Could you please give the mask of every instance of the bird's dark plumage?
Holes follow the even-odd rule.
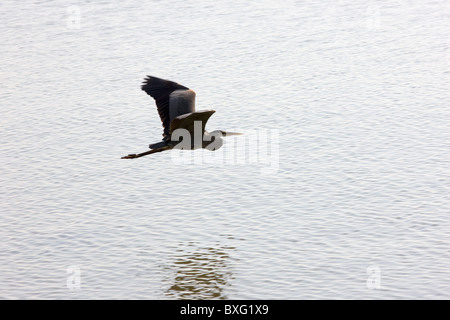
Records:
[[[188,130],[192,137],[194,137],[194,129],[196,121],[201,121],[202,127],[201,129],[202,135],[205,130],[205,127],[208,120],[215,112],[214,110],[203,110],[201,111],[195,112],[183,115],[177,117],[171,122],[170,127],[170,134],[176,130],[180,128]]]
[[[141,89],[153,98],[154,98],[156,103],[158,112],[161,119],[164,130],[163,136],[166,138],[170,135],[170,122],[176,117],[187,113],[191,113],[195,111],[195,92],[184,86],[172,81],[166,80],[151,76],[147,76],[144,80]]]

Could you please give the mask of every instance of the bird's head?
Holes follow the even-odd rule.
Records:
[[[211,151],[213,151],[217,150],[222,147],[224,142],[222,138],[225,137],[233,135],[241,135],[244,133],[226,132],[228,131],[219,130],[215,130],[207,134],[210,136],[211,142],[207,142],[209,143],[204,147],[207,149]]]

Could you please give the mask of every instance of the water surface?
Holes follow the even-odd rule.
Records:
[[[450,298],[449,205],[450,133],[449,124],[449,6],[447,1],[325,1],[317,2],[264,0],[256,3],[195,1],[123,1],[119,3],[82,1],[29,1],[26,5],[8,0],[0,6],[1,29],[0,158],[0,299],[446,299]],[[210,129],[234,129],[261,134],[260,141],[267,141],[273,167],[263,155],[252,159],[255,149],[241,144],[245,136],[232,139],[215,154],[202,150],[181,153],[162,153],[134,160],[120,160],[123,154],[145,151],[149,143],[159,141],[162,130],[153,100],[139,89],[142,78],[148,74],[174,80],[197,91],[197,108],[217,110],[206,126]],[[243,158],[227,158],[234,150],[246,153]]]

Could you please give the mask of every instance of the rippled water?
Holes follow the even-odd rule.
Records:
[[[119,2],[63,1],[44,2],[33,0],[25,3],[4,0],[0,6],[1,29],[0,156],[0,298],[27,299],[365,299],[450,298],[450,210],[449,47],[450,7],[447,1],[281,1],[267,0],[247,4],[237,1],[123,1]],[[230,140],[220,151],[166,152],[134,160],[120,160],[123,154],[146,151],[148,143],[159,141],[162,130],[153,100],[138,88],[147,73],[176,81],[197,91],[197,108],[217,110],[206,126],[210,129],[237,129],[248,134]],[[251,145],[256,133],[257,147]]]

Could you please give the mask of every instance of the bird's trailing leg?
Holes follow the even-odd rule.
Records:
[[[151,154],[155,153],[160,152],[171,149],[169,146],[166,146],[161,148],[155,149],[153,149],[142,153],[136,154],[129,154],[126,156],[121,157],[121,159],[132,159],[137,158]]]

